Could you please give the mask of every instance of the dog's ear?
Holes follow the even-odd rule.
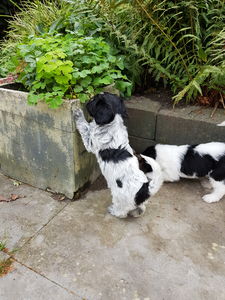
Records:
[[[100,99],[99,95],[94,96],[86,105],[86,108],[88,112],[90,115],[90,116],[94,117],[94,116],[96,112],[96,105]]]
[[[121,97],[120,100],[120,110],[119,108],[120,112],[119,112],[123,118],[127,118],[128,116],[124,102],[124,101]]]
[[[109,93],[105,92],[104,95],[105,98],[112,106],[114,113],[120,114],[123,118],[128,117],[126,110],[126,108],[124,104],[124,100],[120,97],[114,94]]]

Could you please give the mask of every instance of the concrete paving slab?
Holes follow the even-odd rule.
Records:
[[[13,262],[13,270],[5,276],[0,279],[0,299],[3,300],[48,300],[52,299],[57,300],[81,300],[81,298],[74,293],[69,291],[50,281],[38,274],[16,262]]]
[[[10,257],[7,253],[0,251],[0,262],[3,261],[4,261],[10,258]]]
[[[45,227],[20,250],[15,254],[18,260],[49,279],[68,289],[78,293],[83,298],[92,300],[105,299],[168,300],[180,299],[185,300],[195,299],[214,300],[222,300],[225,294],[225,200],[211,205],[203,202],[200,197],[205,193],[199,182],[189,180],[178,183],[165,184],[149,205],[145,215],[137,219],[118,219],[109,215],[105,210],[112,200],[108,189],[89,192],[82,200],[69,204]]]
[[[30,238],[44,226],[63,208],[68,204],[65,202],[58,202],[51,198],[51,194],[24,184],[19,185],[18,187],[14,186],[13,181],[0,174],[0,195],[9,198],[11,194],[21,195],[26,197],[12,202],[0,202],[0,241],[6,241],[7,247],[11,250],[19,248]]]

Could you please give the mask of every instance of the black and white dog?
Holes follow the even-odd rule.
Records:
[[[157,145],[149,147],[143,152],[143,155],[153,158],[158,162],[162,170],[163,178],[164,181],[177,181],[181,178],[199,178],[207,176],[213,189],[212,193],[203,196],[203,201],[210,203],[219,201],[225,194],[225,143],[212,142],[198,145],[181,145],[183,146],[157,144]]]
[[[74,111],[74,116],[77,128],[81,135],[84,144],[88,152],[93,152],[96,156],[102,173],[106,179],[108,186],[111,190],[112,198],[112,205],[107,209],[111,214],[117,217],[124,218],[130,215],[135,217],[141,215],[145,210],[145,205],[150,196],[155,194],[159,189],[162,183],[161,169],[154,159],[142,156],[136,156],[129,143],[127,130],[122,120],[126,115],[125,107],[122,99],[115,95],[108,93],[103,93],[95,96],[87,103],[86,107],[89,114],[93,117],[93,121],[88,124],[81,109]],[[148,172],[149,178],[144,174]]]

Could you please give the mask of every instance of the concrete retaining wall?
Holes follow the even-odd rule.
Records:
[[[194,144],[215,141],[225,142],[225,126],[216,126],[225,120],[225,110],[219,108],[215,113],[213,118],[211,118],[212,108],[205,108],[197,106],[188,106],[180,108],[170,109],[167,108],[158,102],[151,100],[151,97],[134,97],[130,100],[126,100],[126,104],[129,117],[126,123],[128,129],[131,146],[138,152],[142,151],[147,147],[153,144],[158,143],[175,144],[179,145],[186,144]]]
[[[47,189],[64,194],[69,198],[73,198],[75,192],[86,183],[95,179],[99,173],[96,167],[95,156],[86,152],[80,137],[75,130],[75,125],[72,116],[72,110],[78,105],[78,101],[69,101],[64,103],[63,106],[56,110],[48,109],[45,103],[40,103],[36,106],[31,106],[27,105],[27,93],[0,88],[0,171],[4,174],[18,180],[43,189]]]

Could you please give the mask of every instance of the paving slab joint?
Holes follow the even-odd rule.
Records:
[[[56,282],[57,281],[52,280],[44,275],[45,274],[40,273],[31,267],[25,264],[14,257],[13,256],[13,260],[24,267],[37,274],[47,280],[54,284],[63,289],[69,293],[75,296],[81,298],[79,299],[83,299],[82,297],[70,290]]]
[[[54,214],[43,226],[30,237],[27,240],[18,250],[20,250],[27,244],[36,236],[47,226],[48,226],[49,223],[60,213],[66,208],[69,203],[70,202],[66,203],[65,204],[65,205]]]

